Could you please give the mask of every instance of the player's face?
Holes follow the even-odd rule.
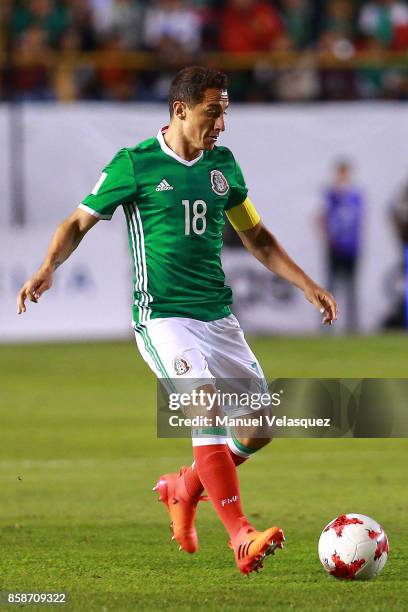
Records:
[[[192,109],[186,108],[186,112],[185,133],[189,141],[194,148],[199,149],[211,150],[215,145],[220,133],[225,130],[224,117],[228,104],[228,96],[226,91],[215,89],[206,89],[203,100]]]

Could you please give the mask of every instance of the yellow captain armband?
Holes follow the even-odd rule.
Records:
[[[225,212],[228,219],[231,224],[236,231],[244,231],[254,227],[260,222],[260,216],[254,206],[249,197],[247,197],[242,203],[229,209]]]

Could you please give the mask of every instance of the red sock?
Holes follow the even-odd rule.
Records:
[[[239,485],[236,469],[227,445],[223,444],[215,444],[211,445],[197,446],[193,447],[197,473],[202,483],[229,535],[233,538],[243,525],[249,524],[243,513],[240,496]]]
[[[184,484],[188,495],[194,498],[198,497],[204,492],[204,488],[198,475],[198,472],[194,464],[188,468],[183,474]],[[235,465],[238,466],[245,462],[249,458],[239,456],[234,453],[227,447]]]
[[[184,481],[184,486],[186,490],[188,496],[193,498],[197,498],[204,492],[204,488],[200,480],[196,466],[194,464],[188,467],[184,472],[182,476],[182,481]]]

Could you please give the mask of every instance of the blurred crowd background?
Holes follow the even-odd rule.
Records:
[[[179,67],[198,62],[224,69],[230,75],[232,99],[245,102],[382,99],[408,99],[408,3],[402,0],[72,0],[0,0],[0,100],[63,100],[161,101],[166,99],[170,80]]]

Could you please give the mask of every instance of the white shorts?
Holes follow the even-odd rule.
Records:
[[[179,387],[178,382],[182,383],[183,391],[194,389],[213,379],[221,380],[242,379],[246,391],[250,380],[252,391],[265,389],[264,375],[257,359],[245,340],[244,334],[235,316],[231,314],[227,317],[213,321],[207,322],[182,317],[153,319],[135,327],[136,341],[141,355],[158,378],[168,378]],[[247,413],[250,411],[240,408],[239,413]]]

